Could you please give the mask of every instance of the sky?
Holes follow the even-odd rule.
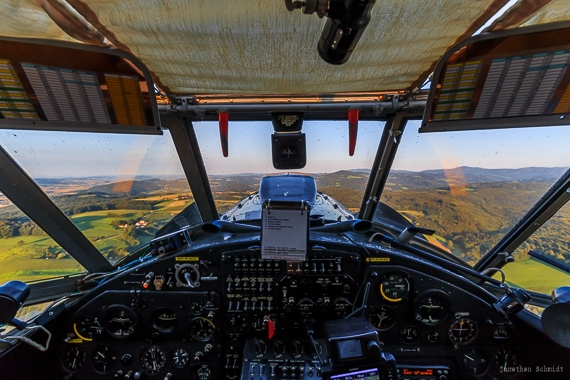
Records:
[[[4,130],[0,130],[0,145],[35,178],[58,177],[110,176],[120,178],[148,175],[160,176],[173,175],[182,175],[182,169],[169,133],[159,136]],[[463,166],[471,166],[487,168],[516,168],[532,166],[549,167],[570,167],[570,127],[548,127],[418,134],[419,122],[410,122],[405,131],[394,164],[393,169],[416,171]],[[208,174],[265,173],[278,172],[272,168],[270,138],[273,129],[270,122],[229,122],[229,158],[223,158],[217,122],[201,122],[194,125]],[[351,158],[348,154],[348,122],[321,122],[305,122],[303,129],[307,136],[307,166],[301,171],[309,173],[332,172],[343,169],[361,169],[372,167],[383,127],[383,122],[360,122],[355,155]]]
[[[58,177],[112,176],[119,178],[147,175],[165,176],[182,175],[182,169],[168,131],[162,136],[136,136],[105,134],[0,130],[0,145],[35,178]],[[515,168],[531,166],[570,166],[570,127],[552,127],[443,133],[418,134],[419,122],[411,122],[406,129],[393,166],[394,169],[416,171],[463,166],[474,166],[488,168]],[[277,172],[272,168],[270,137],[273,130],[269,122],[260,123],[230,122],[229,133],[229,158],[223,158],[217,122],[198,122],[195,126],[208,174],[231,174],[247,172],[264,173]],[[360,122],[355,155],[351,158],[348,154],[348,122],[312,122],[306,121],[303,130],[307,136],[307,165],[302,171],[309,173],[331,172],[343,169],[362,169],[371,167],[377,150],[383,126],[380,122]],[[518,0],[511,0],[475,34],[478,33]]]

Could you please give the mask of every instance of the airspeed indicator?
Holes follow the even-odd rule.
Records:
[[[404,274],[397,273],[391,273],[384,275],[380,283],[380,293],[384,299],[390,302],[400,302],[407,296],[410,291],[410,283]]]

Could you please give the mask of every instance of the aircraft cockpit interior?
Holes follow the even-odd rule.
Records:
[[[0,379],[127,380],[502,380],[570,378],[570,6],[565,0],[443,0],[436,2],[366,0],[246,1],[40,0],[33,2],[0,0],[0,245]]]

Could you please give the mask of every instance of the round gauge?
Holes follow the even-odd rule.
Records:
[[[332,304],[332,309],[336,318],[343,318],[351,312],[352,304],[349,300],[343,297],[339,297],[334,300]]]
[[[304,316],[309,315],[309,316],[313,314],[316,308],[316,303],[312,300],[308,298],[303,298],[297,303],[296,307],[299,312]]]
[[[499,340],[503,340],[510,339],[511,335],[511,330],[509,327],[505,326],[499,326],[494,329],[493,334],[493,338]]]
[[[213,336],[215,331],[215,327],[212,321],[206,318],[202,317],[197,317],[192,319],[189,325],[189,329],[191,337],[196,340],[202,342],[206,342],[210,340]]]
[[[378,330],[386,330],[393,326],[396,320],[395,310],[389,306],[381,305],[383,306],[377,306],[372,309],[368,318],[370,323]]]
[[[418,296],[414,301],[416,319],[420,322],[429,325],[435,325],[441,323],[449,315],[450,305],[449,296],[445,292],[438,290],[429,290],[421,293]]]
[[[302,342],[298,340],[293,340],[292,345],[293,343],[293,355],[295,359],[297,359],[301,357],[304,353],[304,346]]]
[[[497,351],[495,356],[496,364],[498,368],[500,373],[504,375],[513,375],[517,373],[516,369],[519,365],[519,361],[517,356],[512,350],[508,349],[502,349]]]
[[[284,353],[285,355],[286,349],[285,344],[280,340],[274,340],[273,343],[273,350],[272,350],[276,358],[281,358]]]
[[[75,371],[80,370],[83,366],[85,359],[85,351],[83,347],[79,345],[73,344],[68,344],[65,348],[63,353],[62,362],[63,366],[66,370],[74,372]]]
[[[489,365],[488,360],[485,354],[480,350],[476,349],[472,349],[464,353],[463,358],[463,364],[466,370],[469,374],[477,376],[481,375],[487,371]]]
[[[201,314],[202,310],[203,310],[203,306],[202,304],[197,302],[193,302],[190,307],[190,310],[192,314],[197,315]]]
[[[158,373],[165,367],[167,360],[166,354],[163,349],[157,346],[151,346],[143,351],[141,355],[141,364],[143,369],[146,373],[150,375],[154,375]]]
[[[383,298],[390,302],[398,302],[402,300],[409,294],[411,286],[408,280],[405,275],[398,273],[390,273],[385,275],[384,275],[380,283],[380,292]]]
[[[409,344],[413,344],[417,342],[419,338],[420,333],[418,328],[414,326],[404,326],[400,331],[400,340],[404,343]]]
[[[473,320],[469,319],[459,319],[452,323],[448,331],[448,335],[451,341],[458,344],[467,344],[471,342],[476,338],[478,331],[477,326]]]
[[[92,363],[95,370],[103,373],[107,372],[111,370],[117,358],[116,356],[109,346],[105,345],[104,346],[100,346],[96,348],[93,352],[92,357]]]
[[[202,364],[196,368],[192,377],[192,379],[203,380],[209,380],[211,376],[211,372],[207,364]]]
[[[138,318],[135,312],[131,309],[123,305],[112,305],[107,308],[103,322],[106,330],[109,334],[116,338],[126,338],[130,336],[135,332],[138,322]]]
[[[190,356],[189,351],[185,348],[181,347],[173,350],[171,354],[171,360],[172,364],[175,368],[180,369],[184,368],[189,362]]]
[[[83,317],[76,319],[73,325],[73,329],[76,335],[80,338],[85,341],[91,341],[94,337],[98,336],[102,333],[103,329],[97,318],[89,317]]]
[[[175,312],[170,309],[166,308],[159,308],[152,313],[151,318],[153,324],[156,329],[162,332],[169,332],[173,330],[177,323],[178,318]]]

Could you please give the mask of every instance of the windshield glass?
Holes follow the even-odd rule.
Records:
[[[317,189],[334,198],[352,213],[359,211],[370,172],[378,147],[384,123],[376,121],[360,121],[358,127],[358,136],[355,153],[351,158],[348,152],[348,121],[304,121],[302,130],[306,135],[307,166],[293,172],[313,175],[317,182]],[[272,164],[271,137],[273,130],[271,122],[233,122],[229,124],[229,157],[223,157],[220,141],[218,123],[212,122],[193,122],[211,184],[218,212],[223,213],[246,196],[258,191],[261,178],[265,175],[288,172],[274,169]]]
[[[550,219],[544,224],[520,246],[514,251],[515,262],[506,265],[503,269],[510,284],[540,293],[550,294],[552,290],[559,286],[570,284],[570,249],[568,245],[570,230],[570,204],[567,203]]]
[[[26,282],[73,274],[85,271],[83,267],[68,253],[52,239],[37,225],[29,219],[26,215],[0,192],[0,284],[15,279]]]
[[[112,264],[147,243],[154,237],[155,233],[179,212],[194,201],[168,131],[160,136],[6,130],[1,130],[0,135],[0,144],[33,179],[52,200],[74,223]],[[0,209],[0,219],[7,219],[6,209]]]
[[[435,234],[429,238],[472,266],[497,243],[541,196],[566,170],[570,161],[570,127],[509,129],[418,134],[419,123],[409,123],[404,133],[382,196],[381,200],[404,215],[409,221],[418,226],[435,230]],[[564,231],[566,237],[568,230]]]

